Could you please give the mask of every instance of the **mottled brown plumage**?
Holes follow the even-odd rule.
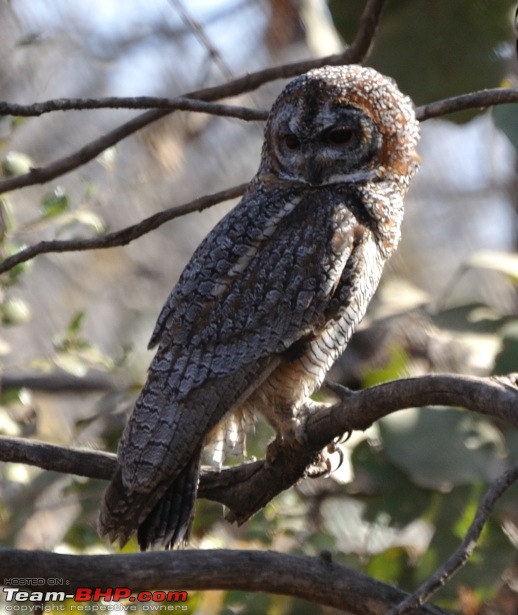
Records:
[[[404,197],[417,166],[418,127],[410,100],[401,94],[394,83],[373,70],[354,65],[313,70],[288,84],[272,107],[266,127],[260,167],[239,204],[209,234],[194,253],[160,315],[149,346],[158,346],[147,380],[118,448],[120,467],[107,490],[100,514],[100,533],[124,544],[136,529],[143,549],[158,543],[174,547],[188,539],[199,474],[200,455],[211,434],[239,424],[250,413],[261,413],[284,438],[295,437],[300,412],[311,404],[309,397],[321,384],[329,368],[344,349],[378,284],[383,266],[398,244]],[[229,429],[228,444],[240,439],[239,429]]]

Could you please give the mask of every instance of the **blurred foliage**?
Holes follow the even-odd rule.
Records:
[[[333,474],[328,478],[306,479],[294,488],[280,495],[242,527],[229,526],[223,519],[224,509],[216,503],[198,500],[194,531],[194,543],[201,548],[273,549],[315,556],[323,550],[329,550],[336,561],[406,590],[411,590],[427,579],[458,545],[472,520],[483,494],[493,480],[518,459],[518,429],[454,408],[417,408],[396,413],[384,419],[363,438],[343,445],[354,469],[354,480],[343,485]],[[515,527],[518,504],[518,486],[513,486],[497,504],[471,560],[436,596],[435,602],[455,613],[461,613],[461,598],[468,590],[472,603],[479,604],[493,596],[506,573],[516,562],[516,544],[508,529]],[[65,480],[51,473],[39,473],[31,481],[32,498],[61,479],[60,493],[67,498],[74,496],[79,506],[59,545],[60,550],[72,552],[107,552],[108,546],[99,541],[94,527],[99,501],[105,486],[103,482],[69,477]],[[188,603],[193,612],[271,614],[324,613],[323,609],[289,597],[235,592],[194,592]],[[490,334],[501,346],[494,359],[494,374],[518,370],[517,336],[518,318],[502,316],[490,320]],[[469,316],[486,307],[470,305],[437,312],[434,316],[441,329],[455,336],[470,333],[485,343],[489,328]],[[412,355],[396,351],[387,354],[386,365],[365,371],[365,381],[371,383],[412,373]],[[249,451],[262,456],[271,431],[260,422],[249,440]],[[101,448],[113,447],[124,424],[122,419],[114,432],[103,424],[97,443]],[[30,516],[26,514],[11,520],[8,543],[14,542],[17,529],[21,529]],[[78,315],[67,329],[72,340],[78,334],[82,317]],[[109,407],[113,412],[121,401],[105,395]],[[93,423],[77,423],[78,436]],[[136,542],[132,539],[124,551],[137,551]],[[10,403],[19,403],[19,397],[13,395]]]
[[[386,3],[382,19],[383,27],[379,30],[369,64],[395,79],[403,91],[409,94],[417,105],[448,97],[486,88],[498,87],[506,73],[506,61],[503,46],[511,41],[513,34],[511,16],[517,3],[513,0],[457,0],[453,3],[449,0],[394,0]],[[358,25],[358,18],[365,4],[363,0],[330,0],[329,4],[336,26],[347,42],[353,41]],[[472,113],[451,115],[451,120],[467,119]]]
[[[518,152],[518,110],[516,105],[500,105],[493,108],[492,113],[493,121],[498,128],[504,132],[504,133]]]

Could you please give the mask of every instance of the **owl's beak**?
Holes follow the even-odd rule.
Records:
[[[305,179],[312,185],[318,185],[322,184],[324,178],[325,166],[322,162],[318,160],[318,156],[308,156],[305,160]]]

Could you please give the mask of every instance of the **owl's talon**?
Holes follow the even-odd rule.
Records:
[[[340,439],[340,443],[344,444],[348,442],[352,435],[353,431],[354,430],[350,430],[346,432],[345,432]]]
[[[331,381],[326,380],[324,385],[339,397],[341,401],[345,401],[355,395],[354,391],[338,383]]]
[[[344,453],[342,449],[333,442],[320,452],[312,464],[306,469],[305,476],[308,478],[318,478],[328,476],[333,472],[339,469],[344,461]],[[334,468],[330,458],[335,454],[338,454],[339,458],[338,464]]]
[[[308,438],[306,432],[305,425],[298,423],[293,432],[294,439],[297,444],[301,446],[306,447],[308,443]]]
[[[277,438],[271,442],[267,445],[266,449],[265,458],[265,463],[264,465],[265,469],[269,469],[273,464],[278,456],[279,450],[279,443]]]
[[[332,444],[328,445],[327,449],[330,454],[337,453],[339,457],[339,461],[338,464],[334,470],[335,471],[339,469],[342,465],[345,459],[344,453],[343,449],[339,446],[337,445],[338,443],[333,442]],[[349,432],[347,438],[353,433]]]

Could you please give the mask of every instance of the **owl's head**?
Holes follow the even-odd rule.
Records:
[[[348,182],[359,183],[375,180],[393,179],[406,184],[417,170],[419,158],[416,152],[419,130],[411,100],[400,92],[393,80],[382,75],[373,69],[354,65],[332,67],[328,66],[311,71],[291,81],[280,94],[272,107],[266,126],[260,173],[270,173],[279,178],[311,185],[326,185]]]

